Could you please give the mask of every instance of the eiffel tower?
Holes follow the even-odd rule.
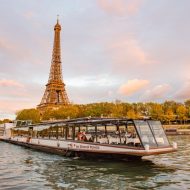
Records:
[[[56,109],[60,107],[60,106],[67,105],[69,104],[69,100],[65,89],[65,85],[62,78],[61,56],[60,36],[61,26],[59,23],[59,20],[57,18],[57,22],[54,28],[54,41],[52,57],[51,66],[48,83],[46,84],[46,88],[40,104],[36,108],[43,112],[44,111],[48,108]]]

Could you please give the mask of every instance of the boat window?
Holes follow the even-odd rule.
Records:
[[[158,146],[169,146],[169,142],[167,138],[163,128],[160,121],[156,121],[150,120],[148,122],[151,128],[157,142]]]
[[[140,137],[142,142],[144,146],[147,145],[149,145],[151,147],[157,147],[157,144],[155,140],[152,132],[147,121],[141,120],[134,120],[134,122]]]
[[[94,139],[97,140],[97,143],[104,144],[108,144],[109,142],[108,143],[107,131],[107,127],[105,126],[97,126],[97,138]]]
[[[95,134],[95,127],[93,126],[88,126],[86,133],[88,133],[93,134],[91,133]]]
[[[86,131],[83,130],[77,131],[77,140],[82,141],[92,142],[96,143],[105,144],[120,145],[133,146],[131,147],[138,146],[142,146],[139,138],[136,133],[136,131],[134,127],[134,125],[127,126],[125,125],[112,125],[108,124],[110,125],[98,125],[97,127],[93,126],[88,126]]]
[[[28,132],[29,134],[28,129],[27,127],[23,127],[21,128],[16,128],[12,130],[13,134],[13,136],[20,136],[25,137],[23,136],[28,136]]]
[[[73,134],[74,130],[73,132],[73,127],[67,127],[67,139],[69,140],[73,140]]]
[[[66,128],[64,126],[60,126],[59,129],[59,138],[60,140],[63,139],[61,140],[65,139]]]

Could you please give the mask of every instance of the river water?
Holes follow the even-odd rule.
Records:
[[[39,152],[33,150],[10,144],[2,142],[0,142],[0,189],[6,190],[7,189],[11,190],[42,189],[59,189],[86,190],[90,189],[104,190],[104,189],[108,190],[145,189],[160,189],[165,190],[169,189],[173,190],[178,189],[182,190],[185,189],[190,189],[190,136],[176,136],[170,137],[170,141],[178,142],[179,152],[156,156],[145,157],[140,161],[132,161],[128,162],[99,160],[95,161],[89,160],[72,159],[50,154]]]

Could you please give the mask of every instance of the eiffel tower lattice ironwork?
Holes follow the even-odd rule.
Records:
[[[57,108],[63,105],[67,105],[69,104],[69,100],[65,89],[65,85],[62,78],[61,56],[60,34],[61,28],[61,24],[60,26],[59,21],[57,18],[57,22],[54,28],[54,41],[52,57],[50,73],[48,83],[46,84],[46,88],[40,104],[36,107],[40,110],[43,110],[47,108]]]

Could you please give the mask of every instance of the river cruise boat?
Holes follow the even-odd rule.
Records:
[[[112,118],[79,118],[53,122],[42,123],[34,125],[30,125],[15,127],[4,131],[4,136],[1,137],[1,140],[15,144],[51,153],[61,154],[65,156],[84,157],[88,158],[92,157],[97,158],[114,158],[118,159],[139,158],[143,156],[162,154],[177,151],[177,143],[170,144],[162,126],[160,121],[145,119],[138,120],[122,118],[124,119]]]

